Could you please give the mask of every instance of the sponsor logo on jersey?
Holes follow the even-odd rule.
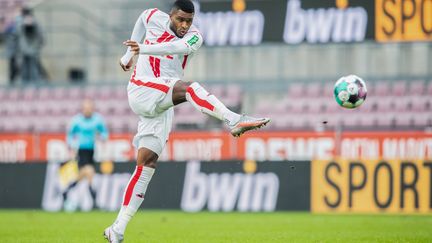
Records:
[[[199,39],[200,38],[196,35],[194,35],[194,36],[190,38],[187,42],[190,46],[191,46],[197,43]]]

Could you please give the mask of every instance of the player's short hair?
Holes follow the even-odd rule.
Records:
[[[177,0],[173,3],[172,8],[172,10],[181,10],[187,13],[194,13],[194,6],[192,1],[190,0]]]

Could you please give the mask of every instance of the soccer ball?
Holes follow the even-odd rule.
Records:
[[[349,75],[343,77],[336,81],[334,88],[334,96],[338,104],[343,107],[351,109],[359,107],[365,101],[367,94],[367,90],[365,82],[359,77],[355,75]]]

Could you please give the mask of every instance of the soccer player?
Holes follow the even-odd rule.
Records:
[[[136,65],[128,85],[128,98],[130,107],[139,117],[138,131],[134,138],[133,143],[138,151],[136,168],[126,188],[121,209],[115,222],[104,231],[105,238],[110,242],[121,242],[127,225],[142,203],[148,185],[154,173],[156,166],[156,162],[165,145],[172,126],[173,106],[187,101],[200,111],[211,116],[224,121],[229,128],[232,135],[237,137],[249,130],[260,128],[270,121],[266,118],[256,118],[237,114],[231,111],[214,96],[208,93],[199,83],[182,81],[185,67],[193,54],[199,49],[203,42],[203,38],[197,28],[192,25],[194,14],[194,4],[189,0],[176,0],[173,5],[169,15],[157,9],[147,9],[139,17],[134,27],[130,40],[123,42],[129,48],[119,62],[125,72],[133,67],[133,55],[139,55]]]
[[[71,151],[72,157],[76,157],[78,161],[79,174],[77,180],[69,185],[63,193],[64,205],[67,205],[67,198],[68,192],[78,184],[78,182],[85,178],[88,180],[89,190],[93,200],[93,205],[96,205],[96,193],[91,186],[93,177],[95,173],[94,164],[94,150],[96,139],[98,138],[103,141],[108,140],[108,130],[103,119],[99,114],[94,112],[94,106],[92,101],[88,99],[83,101],[82,108],[82,112],[74,117],[69,127],[67,134],[67,143]]]

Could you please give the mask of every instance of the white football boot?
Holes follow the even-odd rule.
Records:
[[[244,133],[247,131],[251,130],[258,129],[266,125],[271,120],[268,118],[256,118],[248,116],[247,116],[243,114],[240,118],[240,119],[237,123],[233,125],[229,125],[230,130],[231,134],[235,137],[239,137]]]
[[[119,243],[123,242],[123,235],[119,234],[120,233],[115,232],[112,226],[109,226],[109,227],[105,229],[103,235],[106,240],[111,243]]]

